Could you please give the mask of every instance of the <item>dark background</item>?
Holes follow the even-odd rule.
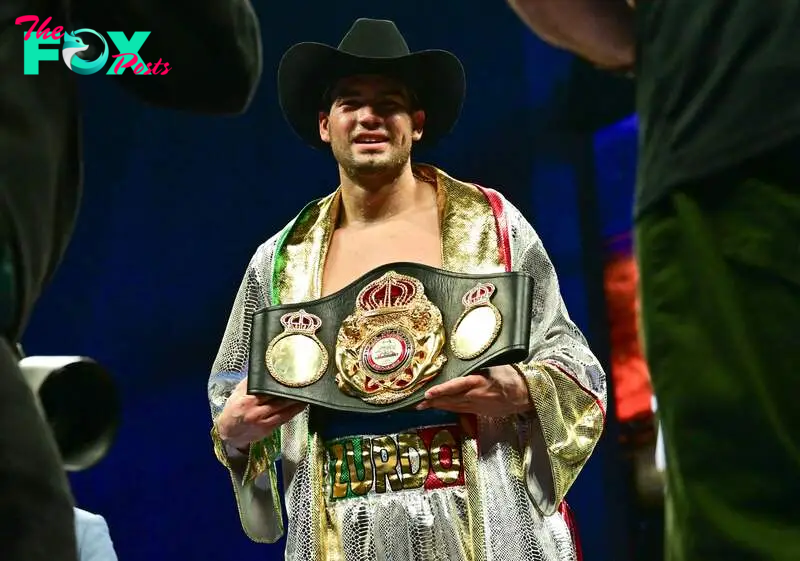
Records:
[[[57,277],[43,296],[23,342],[28,354],[85,354],[111,368],[123,393],[123,426],[109,457],[91,470],[71,476],[79,506],[106,516],[121,560],[202,559],[282,559],[282,544],[271,546],[250,543],[241,530],[228,475],[212,454],[206,382],[240,279],[255,248],[291,219],[307,201],[330,192],[337,184],[336,167],[330,158],[301,144],[282,119],[276,97],[275,75],[280,56],[292,43],[307,40],[336,44],[358,16],[394,19],[413,50],[444,47],[461,57],[467,73],[467,97],[460,123],[452,135],[432,152],[415,154],[416,160],[434,163],[455,176],[501,190],[532,221],[557,267],[566,304],[602,359],[606,355],[595,237],[599,235],[593,133],[627,116],[632,108],[632,83],[599,72],[535,39],[502,1],[290,3],[279,6],[260,0],[255,3],[262,23],[264,70],[260,88],[247,115],[234,118],[202,117],[146,107],[115,86],[113,76],[80,77],[85,129],[86,194],[76,234]],[[578,517],[586,561],[623,561],[628,558],[627,486],[611,423],[607,434],[568,497]],[[627,220],[629,203],[623,196],[619,215]]]

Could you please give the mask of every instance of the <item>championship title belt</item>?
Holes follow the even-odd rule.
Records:
[[[406,408],[422,401],[428,388],[490,366],[519,362],[528,358],[533,278],[519,271],[484,275],[459,274],[413,263],[393,263],[376,268],[336,293],[314,301],[265,308],[253,313],[248,384],[248,394],[278,396],[338,410],[377,413]]]

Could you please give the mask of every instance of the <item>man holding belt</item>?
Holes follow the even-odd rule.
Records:
[[[296,133],[311,146],[331,151],[339,167],[340,185],[335,192],[308,205],[290,224],[259,247],[246,270],[209,380],[208,391],[214,425],[212,432],[217,458],[229,469],[245,533],[255,541],[273,543],[284,534],[276,466],[280,459],[289,521],[286,554],[289,561],[350,560],[575,560],[578,552],[563,499],[600,438],[604,422],[605,380],[603,371],[565,309],[554,270],[538,236],[516,208],[499,193],[454,179],[439,169],[411,163],[412,145],[431,145],[449,132],[458,118],[464,95],[464,70],[453,54],[443,51],[411,52],[392,21],[358,19],[337,48],[310,42],[293,46],[284,56],[277,77],[283,113]],[[529,356],[524,361],[457,378],[429,388],[417,409],[378,414],[346,413],[287,400],[246,394],[253,313],[264,306],[311,301],[335,293],[381,265],[401,261],[464,273],[526,272],[535,278]]]

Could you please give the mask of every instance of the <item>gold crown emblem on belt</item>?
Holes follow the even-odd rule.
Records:
[[[382,405],[394,403],[411,395],[439,373],[447,358],[442,352],[445,342],[445,332],[440,310],[426,297],[424,287],[420,281],[412,277],[389,271],[363,288],[356,297],[356,310],[343,321],[337,336],[335,359],[337,370],[336,382],[341,391],[360,398],[367,403]]]
[[[462,302],[465,308],[470,308],[475,307],[489,303],[496,290],[495,284],[489,283],[480,283],[462,296]]]
[[[313,334],[321,327],[322,323],[321,319],[315,315],[309,313],[304,310],[298,310],[300,311],[285,314],[280,318],[280,322],[284,327],[286,331],[295,333],[306,334]]]

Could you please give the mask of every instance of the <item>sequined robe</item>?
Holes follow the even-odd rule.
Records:
[[[603,430],[606,395],[605,373],[565,309],[554,268],[535,231],[516,208],[497,192],[461,182],[430,166],[415,166],[415,173],[436,185],[441,219],[443,269],[471,273],[525,271],[535,278],[530,355],[525,362],[513,365],[525,376],[536,414],[496,418],[477,417],[473,436],[465,436],[446,464],[452,468],[454,458],[460,462],[460,485],[376,494],[379,486],[388,491],[384,474],[344,500],[333,501],[331,472],[349,474],[310,423],[310,407],[264,441],[252,445],[247,463],[232,461],[214,428],[211,432],[217,458],[229,470],[243,529],[256,542],[274,543],[285,534],[276,466],[281,465],[288,523],[285,559],[292,561],[386,560],[445,561],[563,561],[577,559],[575,544],[562,508],[565,496],[592,452]],[[234,386],[247,375],[251,314],[264,306],[313,300],[320,297],[323,265],[339,209],[339,190],[307,206],[290,224],[256,250],[242,282],[207,386],[213,420],[217,418]],[[351,467],[349,481],[374,473],[382,459],[365,453],[359,474]],[[364,426],[357,442],[387,441]],[[400,471],[388,478],[393,489]]]

